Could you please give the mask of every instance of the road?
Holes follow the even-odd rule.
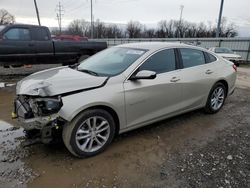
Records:
[[[61,142],[56,145],[35,145],[23,148],[21,144],[25,140],[22,129],[18,128],[18,124],[10,118],[15,89],[14,85],[20,76],[5,76],[0,78],[6,84],[1,84],[9,87],[0,88],[0,187],[29,187],[33,188],[56,187],[66,188],[71,187],[240,187],[250,187],[250,133],[249,129],[250,121],[250,69],[239,67],[236,91],[232,96],[228,97],[224,107],[218,114],[208,115],[199,110],[150,125],[118,136],[108,149],[103,153],[95,157],[84,159],[78,159],[70,155]]]

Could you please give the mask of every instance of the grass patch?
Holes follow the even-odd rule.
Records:
[[[248,62],[244,63],[242,63],[241,62],[240,67],[246,67],[250,68],[250,63]]]

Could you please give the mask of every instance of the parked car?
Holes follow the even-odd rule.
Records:
[[[8,25],[0,27],[0,65],[3,66],[15,65],[32,64],[50,64],[55,63],[70,64],[74,64],[81,60],[98,52],[108,47],[107,46],[106,42],[94,42],[90,41],[76,42],[54,41],[51,38],[50,32],[48,28],[43,26],[27,25],[13,24],[15,25]]]
[[[228,60],[233,62],[236,66],[239,66],[242,61],[242,57],[239,55],[233,52],[231,49],[223,47],[212,47],[214,48],[210,48],[209,50]]]
[[[53,38],[51,39],[58,41],[64,41],[77,42],[88,41],[88,38],[86,37],[75,35],[56,35],[51,37]]]
[[[183,44],[158,42],[150,43],[137,43],[125,44],[109,48],[87,59],[78,66],[74,67],[58,67],[33,74],[18,82],[16,90],[15,110],[12,114],[14,118],[18,118],[26,131],[38,129],[41,133],[41,138],[44,143],[50,142],[56,132],[61,131],[65,145],[72,154],[79,157],[93,156],[103,151],[111,142],[115,135],[150,124],[174,116],[197,109],[204,108],[207,113],[216,113],[221,109],[227,96],[233,93],[235,87],[236,73],[236,66],[232,63],[203,48]]]

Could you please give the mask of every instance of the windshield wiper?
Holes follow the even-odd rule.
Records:
[[[78,69],[78,71],[90,74],[95,76],[99,76],[99,74],[93,71],[85,69]]]
[[[74,63],[76,64],[68,65],[69,68],[73,69],[77,69],[77,67],[81,64],[79,63]]]

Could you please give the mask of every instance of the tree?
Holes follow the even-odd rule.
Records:
[[[221,22],[221,26],[220,37],[234,37],[238,35],[238,33],[236,29],[236,25],[233,23],[229,23],[227,22],[227,18],[223,17]]]
[[[128,22],[126,30],[129,37],[130,38],[137,38],[141,37],[142,25],[140,22],[136,21],[132,21]]]
[[[74,20],[69,24],[67,33],[72,35],[87,36],[89,35],[89,32],[90,24],[83,19],[76,19],[78,20]]]
[[[15,23],[15,17],[6,10],[4,9],[0,9],[0,25],[7,24],[11,24]]]

